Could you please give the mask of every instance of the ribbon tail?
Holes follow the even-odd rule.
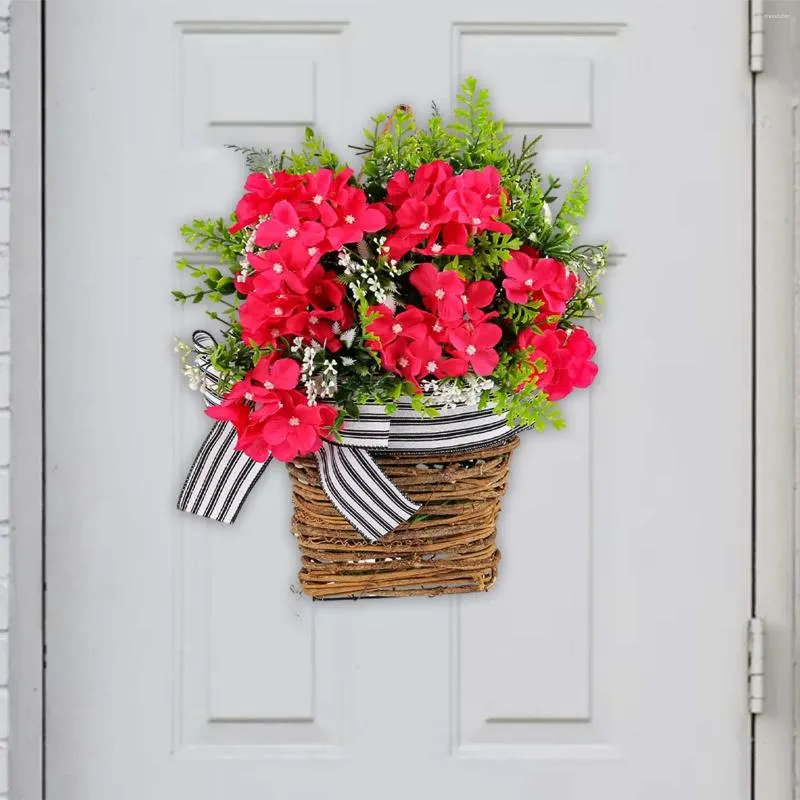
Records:
[[[233,523],[251,490],[263,473],[269,462],[256,462],[235,448],[237,437],[236,429],[230,422],[216,421],[194,459],[186,478],[177,502],[177,509],[228,524]]]
[[[381,470],[366,450],[338,446],[324,441],[322,447],[316,454],[322,485],[326,493],[339,511],[368,541],[374,542],[413,517],[420,507],[404,495]]]

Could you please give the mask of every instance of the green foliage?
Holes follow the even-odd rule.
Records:
[[[570,242],[579,234],[579,222],[585,215],[589,199],[588,178],[591,168],[586,164],[581,176],[575,178],[565,195],[560,209],[555,218],[553,226],[561,231],[568,237]]]
[[[465,79],[457,95],[457,105],[453,112],[454,120],[449,126],[449,130],[459,136],[463,142],[460,158],[462,168],[480,168],[487,165],[495,166],[502,171],[507,167],[509,158],[506,146],[510,140],[510,135],[504,134],[504,121],[495,119],[492,111],[488,89],[478,88],[476,79],[471,76]]]
[[[505,299],[501,299],[498,303],[498,312],[501,319],[505,320],[506,324],[515,334],[519,333],[522,329],[533,327],[542,305],[541,301],[535,301],[531,303],[524,304],[518,303],[512,303]]]
[[[328,148],[323,138],[315,133],[312,128],[307,127],[300,151],[286,152],[281,153],[280,162],[286,171],[295,174],[301,174],[314,171],[321,168],[327,168],[335,171],[339,169],[340,165],[339,157]]]
[[[472,238],[473,255],[456,257],[452,260],[450,268],[457,269],[462,276],[471,281],[498,278],[502,273],[502,264],[511,257],[512,252],[522,246],[523,242],[512,234],[506,234],[490,231],[485,231]]]
[[[283,163],[283,154],[276,154],[271,149],[266,149],[233,145],[226,145],[226,147],[244,156],[245,163],[249,172],[260,172],[270,176],[276,171],[282,169]]]
[[[540,431],[545,429],[548,424],[558,429],[564,427],[564,422],[556,405],[548,400],[538,388],[535,378],[537,368],[543,368],[543,364],[532,364],[529,359],[529,351],[521,350],[514,353],[502,353],[499,363],[492,376],[498,388],[483,392],[481,407],[492,405],[497,413],[508,413],[509,424],[513,426],[532,427]]]
[[[238,272],[241,258],[248,235],[243,230],[232,234],[228,230],[235,220],[233,216],[227,223],[223,218],[203,219],[197,219],[181,227],[181,233],[186,243],[192,246],[195,251],[210,252],[217,255],[222,265],[229,267],[232,272]]]
[[[196,219],[181,228],[181,233],[185,240],[195,251],[214,254],[219,261],[219,265],[227,268],[226,275],[215,265],[193,264],[184,257],[178,259],[176,265],[179,270],[188,272],[195,285],[190,291],[173,290],[172,295],[176,302],[198,304],[203,302],[219,308],[206,311],[209,317],[224,324],[235,331],[238,327],[238,308],[240,297],[236,291],[235,276],[241,268],[240,263],[247,239],[245,232],[229,233],[228,226],[222,218],[210,219]]]

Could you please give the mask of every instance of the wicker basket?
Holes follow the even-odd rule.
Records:
[[[439,455],[372,454],[376,462],[400,490],[422,506],[415,517],[376,543],[369,543],[342,517],[322,489],[315,458],[302,458],[288,465],[293,487],[294,514],[291,526],[301,552],[300,582],[305,594],[321,599],[449,594],[486,591],[495,583],[500,553],[496,544],[496,524],[508,478],[510,456],[519,443],[517,437],[502,444],[470,452]]]

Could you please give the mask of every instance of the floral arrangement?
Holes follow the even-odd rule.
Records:
[[[254,461],[291,460],[319,449],[324,439],[336,439],[364,403],[382,404],[390,415],[405,397],[419,414],[436,416],[443,409],[467,404],[492,409],[518,427],[563,425],[556,403],[575,389],[588,387],[596,376],[595,345],[580,322],[595,315],[599,297],[598,281],[606,266],[606,246],[575,244],[588,199],[587,170],[569,186],[557,211],[552,211],[560,181],[541,176],[534,166],[538,139],[525,140],[513,151],[502,121],[493,117],[487,92],[470,77],[462,84],[452,121],[446,122],[436,108],[424,128],[406,106],[376,117],[357,151],[362,160],[358,173],[340,161],[310,129],[300,151],[280,153],[241,147],[251,171],[230,223],[222,219],[193,220],[181,233],[196,250],[215,253],[222,268],[178,262],[197,281],[194,289],[172,293],[179,302],[210,303],[209,316],[225,328],[222,338],[207,356],[217,374],[222,402],[207,409],[208,416],[234,424],[238,435],[237,447]],[[189,345],[179,343],[185,370],[196,388],[203,382]]]

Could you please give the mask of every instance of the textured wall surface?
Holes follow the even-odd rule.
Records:
[[[10,127],[10,96],[9,43],[10,35],[9,0],[0,0],[0,793],[4,797],[8,787],[7,746],[9,722],[8,699],[8,648],[9,540],[9,452],[10,430],[9,390],[9,309],[10,157],[9,147]]]

